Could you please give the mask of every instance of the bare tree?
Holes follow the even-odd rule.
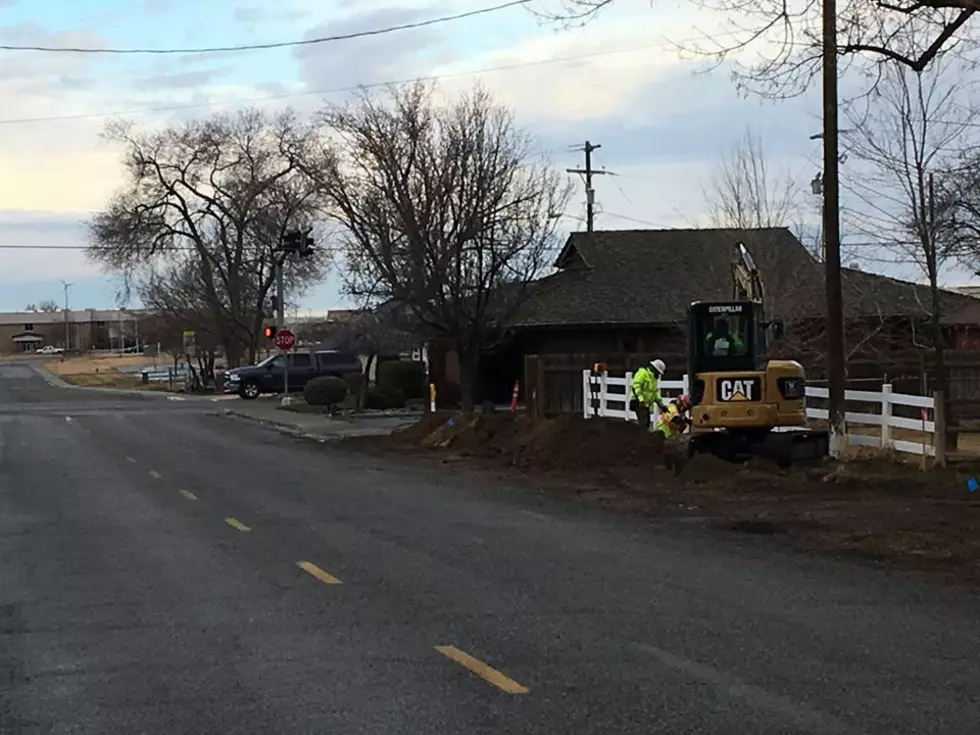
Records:
[[[393,299],[403,304],[426,335],[447,341],[458,352],[463,409],[472,410],[478,375],[479,350],[509,318],[525,297],[527,286],[543,269],[557,241],[556,220],[549,215],[563,209],[571,193],[571,185],[542,159],[535,157],[531,136],[516,127],[510,111],[496,103],[480,88],[450,103],[438,103],[433,85],[419,83],[403,89],[390,89],[381,97],[365,93],[354,105],[327,107],[321,118],[339,140],[341,156],[325,182],[337,217],[342,222],[347,265],[347,291],[369,303]]]
[[[177,361],[181,357],[185,358],[193,381],[203,387],[214,383],[215,375],[215,366],[217,351],[222,345],[222,333],[220,322],[212,313],[208,296],[208,289],[200,270],[192,260],[177,266],[169,266],[162,272],[152,271],[140,282],[137,293],[145,308],[155,315],[157,328],[164,334],[164,345]],[[195,333],[196,355],[186,355],[183,345],[183,331],[192,328]]]
[[[286,230],[310,226],[324,212],[323,170],[327,156],[314,127],[301,124],[290,111],[271,119],[258,110],[245,110],[235,115],[220,115],[155,132],[139,133],[124,123],[111,123],[104,137],[123,146],[127,185],[91,222],[88,256],[108,270],[125,276],[127,285],[148,294],[162,282],[194,283],[198,314],[206,310],[208,323],[216,332],[230,366],[238,365],[243,357],[254,358],[282,237]],[[291,295],[322,276],[327,260],[322,249],[314,257],[286,264],[286,273]]]
[[[934,177],[953,166],[975,141],[973,130],[980,110],[965,97],[969,89],[962,81],[962,67],[944,56],[924,72],[914,72],[898,65],[885,69],[878,87],[867,98],[844,105],[844,112],[854,132],[847,137],[848,153],[863,165],[852,166],[845,187],[855,195],[860,205],[845,214],[851,225],[884,251],[892,253],[898,261],[914,263],[928,280],[931,302],[922,306],[929,317],[938,385],[945,389],[944,338],[941,326],[943,300],[939,286],[940,275],[951,255],[943,240],[950,202],[934,185]]]
[[[677,43],[687,50],[721,61],[730,60],[737,80],[743,87],[765,95],[782,97],[803,93],[820,69],[822,53],[821,3],[809,0],[692,0],[693,5],[724,16],[727,20],[725,31],[714,35],[703,34],[703,40],[692,46],[688,40]],[[896,65],[915,71],[924,70],[942,50],[976,48],[975,39],[969,35],[969,23],[980,8],[979,0],[838,0],[837,16],[839,53],[854,62],[871,62],[862,68],[873,80],[887,66]],[[538,7],[531,6],[532,12],[566,24],[584,24],[619,0],[539,0]],[[741,64],[736,55],[750,45],[753,49],[755,62],[749,65]]]
[[[799,197],[796,183],[788,172],[771,170],[761,139],[747,129],[742,137],[724,153],[705,194],[705,200],[711,211],[712,224],[716,227],[737,229],[783,227],[791,227],[799,213]]]
[[[50,299],[39,302],[36,307],[36,310],[46,313],[54,313],[60,311],[60,307],[56,301]]]

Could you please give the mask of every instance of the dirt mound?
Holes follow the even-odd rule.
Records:
[[[391,440],[437,450],[447,450],[466,456],[481,456],[502,459],[513,466],[544,471],[564,471],[662,465],[663,438],[643,431],[633,424],[568,416],[534,422],[522,416],[507,413],[470,414],[428,414],[417,424],[393,435]]]

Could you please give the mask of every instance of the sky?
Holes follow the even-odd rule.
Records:
[[[121,153],[98,137],[107,120],[122,116],[141,126],[156,126],[255,103],[270,110],[290,106],[304,115],[350,96],[352,87],[435,75],[447,95],[466,90],[478,81],[514,110],[518,122],[533,133],[558,168],[582,166],[582,153],[573,149],[586,140],[601,144],[593,164],[611,173],[596,178],[597,228],[689,227],[708,224],[705,193],[722,152],[749,130],[763,139],[769,167],[795,179],[800,190],[800,220],[812,232],[819,217],[819,206],[808,185],[819,168],[820,146],[809,137],[820,130],[818,90],[781,103],[740,96],[724,67],[708,71],[703,62],[683,57],[674,44],[720,28],[722,19],[697,11],[692,3],[622,1],[585,27],[559,28],[518,7],[440,25],[339,42],[253,52],[161,55],[91,55],[17,51],[0,52],[0,257],[0,310],[7,311],[50,299],[63,302],[66,281],[72,308],[107,308],[116,304],[119,284],[85,259],[86,222],[122,185]],[[497,0],[125,0],[0,0],[0,44],[100,47],[206,47],[284,41],[374,29],[495,5]],[[301,306],[315,309],[347,306],[338,274],[333,273],[304,297]],[[585,196],[580,185],[564,219],[568,230],[580,229]],[[913,271],[890,268],[893,275],[916,277]]]

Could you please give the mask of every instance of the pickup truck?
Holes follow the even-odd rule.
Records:
[[[354,354],[331,350],[299,351],[271,356],[256,365],[234,368],[225,374],[224,392],[229,393],[236,393],[244,399],[254,399],[263,394],[282,393],[284,389],[284,379],[283,370],[288,361],[288,392],[301,392],[307,383],[314,378],[331,375],[339,377],[348,373],[360,373],[363,369],[360,361]]]

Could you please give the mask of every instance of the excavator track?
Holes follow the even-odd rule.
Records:
[[[688,455],[693,456],[700,453],[708,453],[730,462],[743,462],[753,457],[768,458],[781,467],[821,462],[829,453],[829,435],[827,431],[805,429],[784,432],[734,431],[725,430],[692,434],[688,446]]]

